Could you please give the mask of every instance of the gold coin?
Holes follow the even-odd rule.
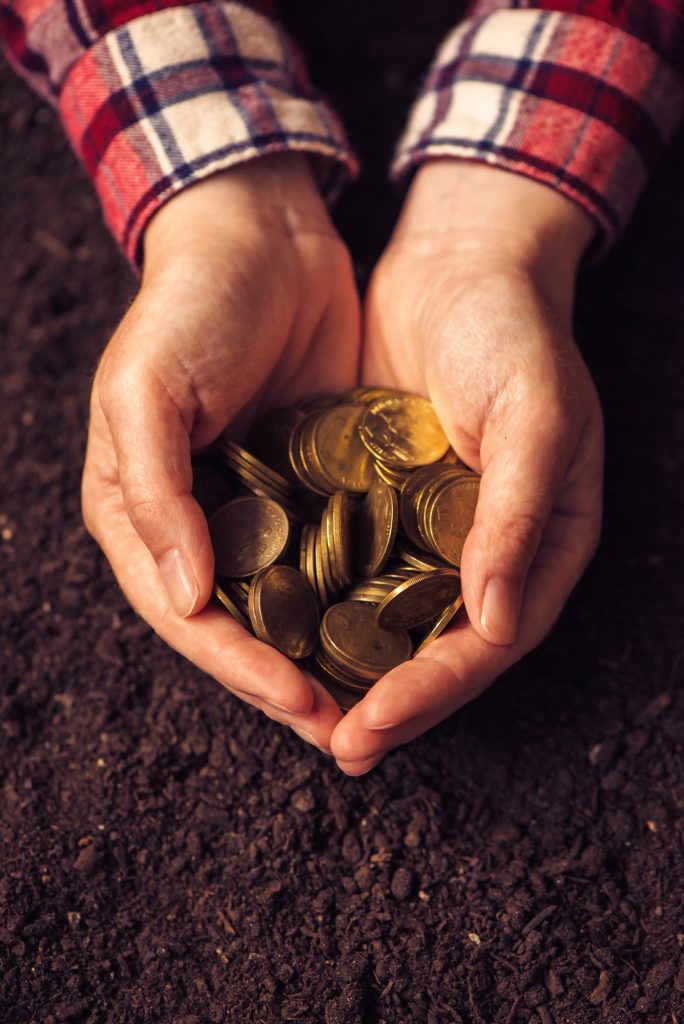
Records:
[[[284,477],[253,456],[248,451],[232,441],[224,439],[221,445],[221,452],[223,457],[234,469],[243,468],[249,470],[251,476],[256,477],[266,486],[286,498],[292,495],[293,487]]]
[[[258,497],[247,496],[230,500],[212,515],[208,524],[215,557],[216,572],[220,575],[232,578],[249,576],[280,558],[287,548],[290,534],[290,525],[284,509],[273,500]]]
[[[375,459],[373,463],[373,468],[377,477],[397,490],[401,490],[412,470],[397,469],[389,466],[379,460]]]
[[[462,476],[451,481],[436,493],[426,512],[426,534],[434,551],[450,565],[459,567],[466,538],[473,524],[480,486],[479,477]]]
[[[326,674],[327,677],[332,679],[339,685],[350,691],[364,693],[373,685],[372,681],[359,679],[351,673],[347,671],[339,664],[329,658],[323,648],[319,647],[316,651],[314,657],[314,663],[316,667]]]
[[[365,577],[371,577],[380,573],[389,560],[396,538],[399,520],[399,511],[397,495],[394,489],[387,484],[379,480],[372,484],[363,502],[356,510],[354,523],[355,561],[358,572]]]
[[[249,630],[250,626],[249,620],[220,585],[215,581],[213,587],[213,593],[216,598],[240,625]]]
[[[315,549],[316,527],[310,524],[306,524],[303,528],[302,534],[305,539],[305,576],[316,596],[318,595],[318,591],[315,566]]]
[[[378,400],[390,397],[402,396],[406,393],[395,389],[388,389],[380,387],[360,387],[351,390],[344,395],[343,401],[351,402],[359,404],[369,405]]]
[[[446,568],[447,564],[443,560],[433,553],[424,552],[407,544],[401,544],[398,549],[398,555],[411,567],[421,571],[429,571],[433,569]]]
[[[304,412],[296,408],[284,407],[269,410],[258,417],[252,424],[245,440],[245,448],[263,463],[278,473],[291,484],[297,484],[299,481],[292,468],[289,456],[289,442],[293,429],[304,417]]]
[[[304,489],[325,497],[329,496],[328,491],[321,488],[311,476],[308,468],[303,459],[302,441],[306,432],[316,417],[316,413],[304,417],[294,428],[290,437],[289,446],[289,457],[293,472]]]
[[[376,612],[376,621],[380,627],[387,630],[410,629],[430,620],[443,612],[445,607],[454,601],[460,592],[460,573],[450,569],[438,569],[419,574],[397,586],[384,600]]]
[[[335,574],[332,555],[329,545],[328,522],[329,516],[327,506],[322,515],[321,525],[318,531],[320,537],[322,564],[323,574],[327,593],[333,598],[337,596],[340,586]]]
[[[351,525],[351,509],[349,495],[343,491],[336,491],[330,498],[328,509],[329,522],[331,527],[330,534],[334,551],[334,560],[339,576],[339,582],[341,587],[349,586],[353,581]]]
[[[316,585],[316,591],[322,608],[327,609],[331,602],[329,593],[327,589],[325,577],[323,569],[323,560],[321,530],[318,529],[314,531],[314,539],[313,543],[314,553],[314,570]]]
[[[324,474],[329,494],[339,490],[361,493],[369,489],[373,480],[372,457],[362,443],[359,434],[359,424],[364,413],[364,407],[348,403],[342,403],[317,414],[316,422],[310,437],[306,434],[304,439],[308,444],[305,460],[309,465],[316,459]]]
[[[336,604],[327,610],[322,620],[320,634],[321,643],[328,657],[352,672],[360,678],[373,681],[411,656],[412,642],[408,633],[404,631],[389,632],[378,627],[375,621],[375,608],[369,603],[348,601]]]
[[[434,641],[443,632],[453,619],[463,605],[463,598],[460,594],[454,602],[445,609],[417,648],[414,653],[414,657],[422,651]]]
[[[249,617],[257,638],[275,647],[289,658],[300,659],[311,655],[318,641],[319,615],[317,603],[306,580],[298,570],[286,565],[266,567],[254,576],[249,593]]]
[[[449,443],[432,404],[427,399],[416,396],[407,395],[380,399],[366,408],[359,426],[361,440],[375,458],[391,467],[409,469],[435,462],[445,455],[449,447]]]
[[[399,497],[399,510],[401,526],[411,542],[418,547],[422,547],[424,542],[418,530],[417,515],[417,502],[426,485],[433,480],[443,475],[445,468],[442,463],[435,463],[418,469],[412,472],[403,485]]]

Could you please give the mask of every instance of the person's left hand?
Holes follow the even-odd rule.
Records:
[[[596,391],[570,332],[576,268],[593,230],[586,215],[568,200],[546,187],[505,171],[446,160],[424,166],[415,178],[395,234],[374,275],[366,302],[363,383],[395,387],[429,396],[458,455],[482,475],[476,518],[462,554],[462,586],[467,614],[415,658],[385,675],[335,727],[330,746],[342,770],[356,776],[373,768],[389,749],[412,740],[482,692],[492,680],[542,640],[553,624],[597,546],[601,519],[603,446],[602,418]]]

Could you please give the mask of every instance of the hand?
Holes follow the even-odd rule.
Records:
[[[191,450],[208,445],[229,423],[246,422],[263,407],[286,404],[321,391],[342,391],[357,383],[360,339],[358,302],[349,257],[329,219],[304,155],[284,155],[251,162],[217,175],[180,193],[157,212],[146,231],[144,272],[140,292],[105,351],[94,380],[82,493],[85,524],[104,550],[129,601],[163,639],[237,695],[276,719],[309,734],[308,739],[325,748],[342,714],[321,685],[277,651],[253,638],[224,611],[208,604],[213,580],[213,556],[205,518],[191,494]]]
[[[467,163],[444,161],[425,165],[416,175],[392,241],[376,269],[366,302],[363,381],[421,392],[430,397],[459,456],[482,475],[477,513],[463,552],[462,583],[467,617],[409,662],[385,675],[335,729],[330,746],[342,769],[359,775],[377,764],[387,750],[415,738],[482,692],[494,678],[543,640],[597,546],[601,520],[603,444],[602,419],[596,391],[570,333],[576,268],[592,232],[588,219],[575,205],[550,189],[508,172]]]

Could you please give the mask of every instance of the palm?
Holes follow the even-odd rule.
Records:
[[[417,259],[415,252],[391,248],[379,266],[366,301],[363,381],[422,392],[431,399],[458,454],[478,472],[484,472],[476,522],[464,549],[461,582],[469,616],[416,657],[380,681],[337,727],[331,741],[335,756],[350,760],[371,758],[424,732],[481,691],[498,675],[544,638],[590,556],[596,541],[600,508],[602,445],[600,414],[592,384],[569,336],[563,338],[532,283],[519,275],[496,274],[487,280],[458,270],[451,258]],[[525,496],[547,488],[549,506],[528,573],[516,642],[502,647],[486,640],[479,625],[483,568],[489,551],[506,550],[507,534],[526,529]],[[505,520],[496,484],[507,494],[520,486],[521,512]],[[536,449],[541,453],[525,460],[518,458],[518,448]],[[560,463],[551,483],[550,462]],[[510,471],[520,468],[519,479],[510,479]]]

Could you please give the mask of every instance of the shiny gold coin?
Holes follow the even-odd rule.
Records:
[[[298,570],[286,565],[266,567],[254,576],[249,593],[249,616],[255,634],[257,638],[275,647],[289,658],[297,660],[309,656],[318,643],[319,617],[318,605],[306,580]]]
[[[319,528],[314,534],[314,568],[316,584],[316,592],[322,608],[324,609],[328,608],[331,602],[331,596],[328,591],[326,584],[325,575],[323,569],[323,557],[321,532]]]
[[[311,587],[315,595],[318,596],[318,592],[315,563],[315,549],[316,527],[311,524],[306,524],[303,528],[302,535],[305,540],[305,576]]]
[[[428,511],[435,495],[442,490],[453,480],[464,478],[472,478],[472,474],[464,472],[453,467],[447,467],[442,465],[441,472],[425,484],[415,498],[415,519],[419,535],[421,539],[421,546],[427,550],[433,550],[432,542],[429,537],[428,523]]]
[[[351,390],[344,395],[343,400],[349,402],[369,405],[379,400],[392,397],[405,396],[404,392],[394,389],[388,389],[380,387],[360,387]]]
[[[391,592],[377,609],[376,618],[378,625],[387,630],[411,629],[440,615],[444,610],[460,593],[460,573],[449,569],[437,569],[430,572],[421,573],[402,583]]]
[[[401,559],[411,567],[421,571],[429,571],[433,569],[446,568],[448,564],[435,554],[425,552],[406,543],[399,545],[397,552]]]
[[[357,508],[354,519],[354,552],[356,569],[363,577],[371,577],[379,574],[387,563],[390,557],[396,538],[399,520],[399,506],[396,492],[391,486],[379,480],[372,484],[362,504]]]
[[[473,524],[480,486],[479,478],[461,477],[452,481],[436,493],[426,512],[426,534],[434,551],[450,565],[459,567],[466,538]]]
[[[291,484],[295,484],[299,482],[292,468],[289,456],[289,441],[293,430],[304,417],[304,411],[294,408],[284,407],[270,410],[260,415],[252,424],[245,440],[245,448],[264,464],[276,472]]]
[[[254,495],[276,501],[286,512],[291,522],[297,524],[302,522],[298,507],[288,498],[282,496],[281,492],[273,488],[254,475],[245,467],[232,469],[237,484],[242,493],[246,492]]]
[[[360,439],[376,459],[391,467],[409,469],[436,462],[445,455],[450,445],[433,407],[427,399],[416,396],[405,395],[381,399],[371,404],[364,412],[359,427]]]
[[[313,460],[317,461],[323,472],[330,493],[340,490],[362,493],[369,489],[373,480],[372,460],[369,452],[362,443],[359,434],[359,426],[365,407],[348,403],[343,403],[319,413],[311,436],[305,433],[305,441],[308,445],[304,460],[310,467]]]
[[[328,524],[329,514],[327,506],[322,515],[319,531],[320,537],[322,564],[323,574],[328,595],[332,598],[336,597],[341,588],[337,580],[334,569],[332,554],[329,544],[329,535]]]
[[[338,580],[340,587],[349,586],[353,581],[352,534],[352,518],[350,500],[348,494],[343,491],[337,491],[331,496],[328,507],[328,513],[334,558]]]
[[[373,681],[411,656],[412,642],[408,633],[404,631],[389,632],[378,627],[375,621],[375,609],[370,603],[346,601],[334,605],[326,611],[321,624],[320,639],[327,656],[362,679]]]
[[[208,524],[215,557],[216,573],[231,578],[236,578],[249,576],[280,558],[287,548],[290,534],[290,525],[284,509],[273,500],[258,497],[247,496],[230,500],[212,515]]]
[[[249,470],[252,476],[256,476],[266,485],[286,498],[291,496],[293,488],[289,481],[235,442],[224,438],[221,443],[221,452],[223,457],[233,467],[243,467]]]
[[[213,594],[222,605],[232,616],[236,621],[246,629],[250,630],[250,623],[248,618],[238,606],[218,583],[214,581],[213,590]]]
[[[315,413],[306,416],[295,426],[290,437],[289,446],[289,457],[293,472],[302,487],[306,490],[327,498],[329,492],[321,488],[317,482],[311,477],[308,467],[304,461],[302,443],[305,432],[309,430],[311,424],[316,417]]]
[[[414,653],[414,657],[422,651],[441,635],[456,615],[463,605],[463,598],[460,594],[454,602],[445,609],[417,648]]]
[[[443,475],[445,467],[442,462],[415,469],[409,476],[402,487],[399,497],[399,511],[401,525],[406,535],[412,543],[418,547],[422,547],[424,542],[418,530],[417,515],[417,501],[427,484],[433,480]]]
[[[387,466],[376,459],[373,466],[376,476],[381,480],[397,490],[401,490],[407,479],[410,471],[397,470]]]

